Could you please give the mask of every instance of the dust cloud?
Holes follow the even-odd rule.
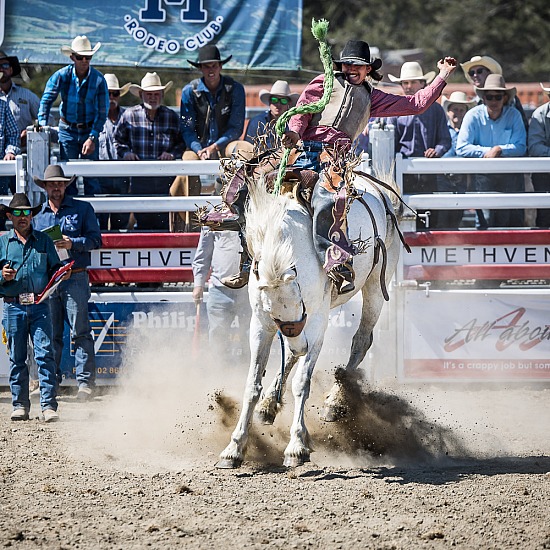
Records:
[[[550,413],[547,406],[549,390],[503,386],[399,386],[391,379],[377,385],[362,378],[349,378],[336,368],[336,377],[345,388],[348,399],[348,416],[338,423],[327,423],[322,420],[324,399],[335,381],[335,362],[322,355],[313,376],[310,398],[306,406],[306,423],[313,442],[312,462],[320,466],[345,467],[369,467],[476,457],[548,454],[550,450],[547,435],[550,424]],[[104,403],[88,418],[83,418],[68,440],[73,455],[101,461],[108,467],[130,471],[178,471],[195,467],[212,468],[229,440],[240,412],[248,366],[236,361],[229,367],[209,358],[206,350],[193,355],[192,335],[177,331],[146,331],[137,329],[129,334],[124,360],[125,372],[116,388],[99,397]],[[244,461],[263,467],[281,466],[288,439],[294,406],[291,388],[292,373],[284,397],[284,405],[273,426],[263,426],[254,419]],[[279,367],[276,341],[263,383],[267,388]],[[349,349],[350,339],[332,339],[330,345]]]

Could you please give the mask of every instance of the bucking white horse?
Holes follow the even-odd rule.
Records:
[[[355,275],[355,291],[342,295],[337,295],[321,264],[313,243],[312,219],[307,209],[289,194],[269,194],[262,181],[250,185],[250,198],[246,213],[246,240],[253,260],[249,283],[249,295],[252,311],[250,330],[251,361],[245,389],[241,414],[228,446],[224,449],[216,466],[220,468],[238,468],[242,463],[253,413],[262,392],[262,382],[273,339],[279,329],[283,336],[288,355],[284,367],[264,394],[259,410],[260,419],[265,423],[272,423],[279,409],[287,377],[296,364],[296,370],[292,383],[295,406],[289,442],[284,452],[284,466],[295,467],[308,461],[312,450],[304,416],[305,403],[309,395],[312,374],[322,346],[331,308],[340,306],[361,290],[363,302],[361,321],[353,340],[346,370],[356,371],[372,342],[374,326],[380,314],[389,282],[396,268],[401,247],[394,214],[400,207],[397,197],[363,177],[357,175],[353,183],[357,193],[350,206],[347,217],[350,242],[362,242],[360,253],[352,258]],[[338,402],[342,398],[340,385],[336,383],[326,402],[329,411],[340,406]]]

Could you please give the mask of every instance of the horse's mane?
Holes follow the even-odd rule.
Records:
[[[296,264],[290,239],[284,236],[282,230],[290,199],[284,195],[272,194],[267,191],[263,178],[248,182],[250,197],[246,211],[246,235],[247,245],[251,256],[257,260],[261,258],[262,268],[262,274],[265,278],[268,286],[276,286],[280,281],[282,274]]]

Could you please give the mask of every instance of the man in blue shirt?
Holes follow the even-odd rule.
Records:
[[[93,49],[87,36],[77,36],[72,42],[71,46],[62,46],[61,51],[71,59],[74,63],[56,71],[47,82],[40,104],[38,116],[39,125],[43,126],[47,124],[51,108],[60,93],[61,95],[59,131],[60,157],[62,161],[81,158],[97,161],[99,152],[97,141],[106,121],[109,102],[109,96],[106,82],[102,74],[89,65],[93,56],[102,45],[98,42]],[[84,178],[84,195],[93,195],[100,192],[99,180],[95,178]],[[68,190],[68,194],[77,194],[76,186],[71,186]]]
[[[239,139],[244,130],[245,112],[245,89],[239,82],[221,74],[222,66],[230,60],[232,55],[222,60],[219,49],[214,44],[209,44],[199,49],[198,62],[187,60],[190,64],[200,69],[203,76],[184,87],[181,97],[181,129],[187,149],[182,156],[183,160],[214,160],[228,155],[226,151],[232,151],[234,146],[233,142]],[[174,181],[170,190],[171,195],[196,196],[201,194],[201,182],[199,176],[178,176]]]
[[[13,229],[0,237],[0,294],[4,300],[2,324],[6,334],[10,360],[10,385],[13,409],[11,421],[28,420],[31,405],[29,397],[29,373],[27,365],[27,344],[30,336],[33,343],[34,357],[37,364],[40,383],[40,402],[46,423],[58,421],[58,415],[56,368],[52,346],[52,333],[50,312],[47,301],[36,304],[36,296],[42,293],[55,271],[62,266],[52,241],[47,235],[33,229],[31,219],[40,211],[41,206],[31,207],[29,200],[24,193],[15,193],[8,207],[2,206],[2,211],[13,224]]]
[[[96,375],[94,341],[92,337],[88,313],[88,302],[91,296],[87,269],[91,262],[91,250],[100,248],[102,243],[98,222],[93,208],[89,203],[75,199],[64,192],[74,179],[65,177],[62,168],[57,165],[49,165],[46,170],[43,179],[34,176],[35,183],[46,191],[48,197],[34,221],[34,228],[42,230],[59,224],[63,238],[54,243],[58,251],[67,251],[70,260],[74,260],[71,278],[60,285],[50,296],[49,301],[52,316],[54,349],[58,378],[60,382],[63,345],[64,319],[68,321],[73,339],[76,374],[78,389],[77,399],[85,401],[91,397]]]
[[[494,158],[523,156],[526,152],[526,132],[520,112],[513,106],[516,88],[507,88],[503,76],[499,74],[488,74],[484,86],[475,88],[477,94],[484,102],[469,110],[464,117],[457,139],[456,151],[458,156],[470,158]],[[473,174],[471,191],[517,193],[526,191],[523,174],[511,173],[507,174]],[[524,227],[524,213],[522,209],[502,209],[490,211],[489,225],[495,227]],[[481,228],[487,228],[487,222],[481,217],[479,224]]]

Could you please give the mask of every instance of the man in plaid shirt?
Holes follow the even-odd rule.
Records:
[[[62,161],[82,158],[92,160],[98,160],[97,140],[107,118],[109,99],[107,85],[102,74],[90,65],[91,60],[102,44],[98,42],[93,49],[87,36],[77,36],[72,42],[71,46],[62,46],[61,51],[71,59],[74,63],[56,71],[47,82],[40,104],[38,119],[40,126],[47,125],[52,105],[60,93],[61,96],[59,130],[60,157]],[[100,192],[99,182],[97,178],[84,178],[84,195],[93,195]],[[67,190],[68,195],[77,195],[76,185],[71,185]]]
[[[134,84],[130,85],[130,92],[141,99],[140,105],[129,108],[123,113],[115,131],[115,145],[119,159],[128,160],[172,160],[181,158],[185,146],[180,130],[179,118],[175,112],[162,105],[164,94],[172,85],[172,81],[162,86],[160,78],[156,73],[147,73],[143,78],[140,86]],[[137,178],[133,177],[131,181],[130,194],[137,195],[159,195],[168,196],[172,177],[157,177]],[[136,214],[138,229],[168,229],[168,214],[142,214]]]

